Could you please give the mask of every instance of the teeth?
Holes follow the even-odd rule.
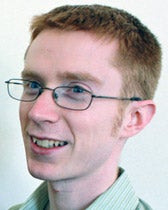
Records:
[[[44,148],[50,148],[59,147],[63,146],[67,144],[67,142],[61,141],[47,140],[40,140],[36,138],[33,137],[33,142],[37,145]]]

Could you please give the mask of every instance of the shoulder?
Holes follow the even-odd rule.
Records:
[[[9,210],[19,210],[22,206],[22,204],[17,204],[19,205],[16,205],[10,208]]]
[[[139,203],[136,209],[137,210],[152,210],[152,209],[146,202],[141,199],[139,199]]]
[[[43,182],[29,197],[24,203],[16,205],[8,209],[11,210],[35,210],[44,209],[45,205],[46,206],[48,202],[48,196],[47,183],[45,182]]]

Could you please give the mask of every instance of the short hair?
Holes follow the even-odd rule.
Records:
[[[159,42],[149,29],[145,26],[134,16],[123,10],[101,5],[65,5],[54,9],[47,13],[34,17],[30,28],[31,32],[31,43],[38,35],[42,31],[46,29],[58,29],[64,31],[86,31],[95,34],[99,38],[106,38],[110,40],[118,40],[119,46],[116,56],[116,65],[121,72],[123,85],[122,86],[121,95],[128,96],[138,96],[144,99],[152,99],[156,90],[161,70],[161,48]]]

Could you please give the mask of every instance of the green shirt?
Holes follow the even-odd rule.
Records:
[[[123,169],[120,169],[120,175],[113,185],[106,191],[97,198],[86,210],[152,210],[150,206],[143,201],[137,197],[129,180],[128,177]],[[36,190],[28,199],[25,203],[15,206],[9,209],[10,210],[45,210],[46,206],[47,206],[49,201],[48,197],[47,184],[45,181],[44,183],[39,186]]]

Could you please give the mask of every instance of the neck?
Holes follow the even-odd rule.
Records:
[[[114,183],[117,178],[118,174],[118,168],[117,166],[115,167],[108,167],[108,171],[104,170],[97,172],[93,175],[89,176],[85,176],[78,178],[67,180],[52,182],[48,182],[49,201],[50,203],[50,210],[81,210],[85,209],[100,195],[105,191]]]

